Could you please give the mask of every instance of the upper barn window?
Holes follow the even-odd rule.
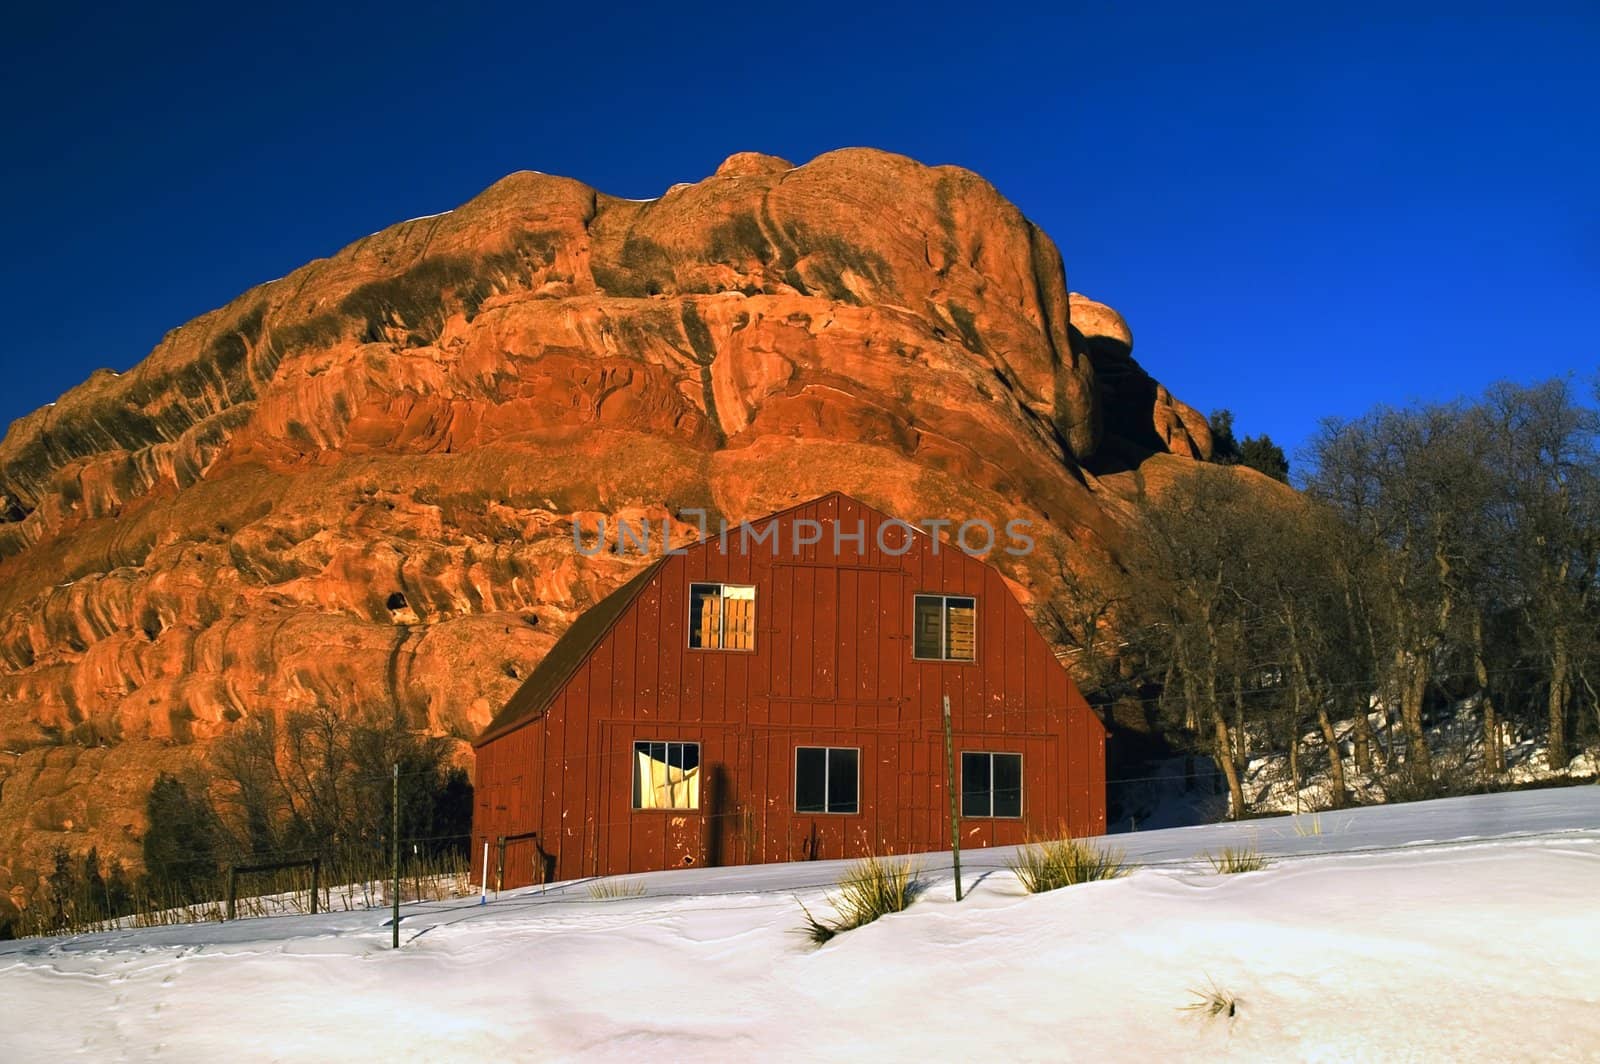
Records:
[[[709,583],[693,583],[690,590],[689,646],[695,649],[754,650],[754,610],[755,587],[749,586]]]
[[[633,809],[699,809],[700,748],[698,743],[687,742],[636,741],[634,745],[633,788]]]
[[[915,595],[913,654],[915,658],[930,660],[975,661],[976,637],[976,600],[971,596]]]

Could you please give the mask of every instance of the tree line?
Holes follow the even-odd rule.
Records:
[[[134,875],[116,861],[103,861],[94,849],[81,858],[60,850],[37,898],[0,932],[41,934],[94,925],[136,913],[216,901],[223,897],[230,865],[321,858],[324,884],[336,884],[386,878],[391,868],[395,836],[394,766],[400,766],[399,836],[404,861],[438,867],[466,861],[473,792],[466,769],[451,764],[451,741],[414,730],[404,718],[382,713],[349,715],[324,707],[246,720],[215,743],[207,763],[183,775],[162,774],[154,781],[146,800],[148,828],[141,840],[144,872]]]
[[[1305,450],[1296,491],[1204,464],[1141,500],[1138,529],[1122,560],[1126,573],[1115,595],[1075,577],[1059,628],[1080,648],[1085,682],[1101,702],[1146,701],[1159,708],[1159,725],[1179,745],[1211,755],[1226,778],[1233,816],[1248,812],[1243,776],[1251,758],[1285,754],[1298,779],[1301,755],[1323,758],[1333,806],[1351,801],[1350,772],[1380,780],[1386,798],[1420,797],[1502,785],[1511,737],[1531,738],[1546,747],[1553,772],[1565,770],[1578,742],[1600,735],[1600,605],[1594,588],[1600,556],[1600,417],[1570,380],[1556,380],[1530,386],[1500,383],[1475,400],[1376,408],[1362,417],[1324,422]],[[1473,740],[1440,746],[1437,724],[1463,704],[1475,715]],[[1252,441],[1251,458],[1287,475],[1268,442]]]

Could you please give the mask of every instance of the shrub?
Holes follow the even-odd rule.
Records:
[[[263,368],[264,375],[270,375],[284,355],[296,350],[331,346],[342,338],[344,330],[342,319],[336,314],[322,313],[292,324],[276,325],[271,329],[264,356],[270,363]]]
[[[1031,842],[1019,850],[1014,860],[1008,866],[1030,893],[1040,893],[1086,882],[1113,879],[1127,874],[1123,852],[1105,849],[1070,838],[1059,840]]]
[[[1257,871],[1266,867],[1267,860],[1253,847],[1224,847],[1218,855],[1206,854],[1207,859],[1216,874],[1231,874]]]
[[[889,913],[905,911],[919,891],[919,869],[907,860],[882,859],[874,856],[867,858],[851,868],[839,882],[838,893],[828,899],[837,914],[832,922],[819,920],[802,904],[805,922],[800,931],[819,947],[840,933],[863,926]]]
[[[753,211],[742,211],[712,228],[704,254],[707,261],[739,266],[752,259],[763,264],[773,256],[773,249]]]
[[[42,888],[20,912],[0,920],[0,938],[57,934],[104,930],[114,927],[117,920],[134,912],[139,902],[134,884],[118,860],[102,861],[96,848],[91,847],[80,859],[59,846],[53,854],[50,873],[44,877]]]
[[[649,238],[629,233],[619,247],[604,242],[592,250],[591,272],[596,284],[608,295],[616,297],[641,298],[672,290],[675,282],[674,255],[667,249]]]
[[[1480,774],[1468,764],[1464,753],[1458,750],[1444,750],[1433,753],[1431,773],[1408,761],[1401,761],[1381,776],[1381,783],[1385,802],[1389,804],[1431,800],[1481,792],[1484,788]]]
[[[624,880],[602,879],[591,883],[588,888],[588,895],[591,899],[604,900],[638,897],[643,896],[646,892],[645,884],[637,880]]]
[[[951,319],[962,339],[964,345],[971,351],[982,355],[986,350],[972,310],[952,301],[947,304]]]
[[[439,256],[423,260],[401,274],[360,285],[345,296],[338,306],[340,313],[363,321],[362,341],[370,344],[390,340],[391,330],[405,333],[406,347],[425,346],[436,341],[442,332],[449,313],[445,295],[459,286],[472,287],[475,264],[464,256]]]

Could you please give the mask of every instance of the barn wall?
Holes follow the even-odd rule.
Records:
[[[954,547],[918,536],[912,551],[898,558],[876,548],[876,529],[885,517],[843,496],[830,496],[778,518],[784,548],[776,558],[766,544],[745,554],[735,534],[723,549],[716,538],[667,560],[540,718],[479,748],[475,862],[483,839],[537,830],[560,879],[699,865],[794,860],[939,849],[950,845],[941,718],[943,696],[950,697],[957,762],[962,750],[1022,753],[1024,780],[1023,819],[962,819],[963,846],[1021,843],[1029,833],[1099,834],[1105,830],[1103,728],[997,571]],[[635,739],[700,742],[703,792],[698,811],[633,811],[630,760]],[[793,811],[794,747],[803,745],[860,747],[859,815],[798,814]],[[756,640],[752,652],[691,649],[688,644],[690,582],[756,584]],[[925,662],[912,659],[912,595],[921,592],[973,595],[979,601],[977,662]],[[864,522],[868,549],[845,542],[840,555],[830,540],[792,550],[793,520]],[[533,882],[537,875],[531,845],[526,856],[507,856],[505,886]]]

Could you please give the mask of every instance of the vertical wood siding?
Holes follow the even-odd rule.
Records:
[[[958,768],[962,750],[1019,753],[1023,756],[1023,816],[1019,819],[962,818],[963,846],[1018,844],[1030,834],[1098,835],[1105,830],[1105,731],[996,569],[922,534],[900,558],[876,548],[878,527],[889,518],[840,494],[755,523],[777,522],[782,546],[774,558],[770,540],[743,553],[737,531],[669,558],[538,718],[479,747],[473,854],[476,876],[484,840],[537,831],[559,879],[703,865],[766,862],[936,850],[950,845],[941,720],[943,696],[950,696]],[[632,810],[633,743],[639,740],[699,742],[702,783],[699,810]],[[795,749],[803,745],[859,748],[859,811],[854,814],[802,814],[794,811]],[[913,596],[920,592],[977,598],[976,660],[969,663],[912,659]],[[755,585],[754,650],[689,648],[691,582]],[[539,877],[534,845],[508,844],[504,886],[526,885]],[[794,548],[794,521],[821,521],[824,542]],[[866,531],[865,551],[846,539],[835,552],[833,521]],[[885,534],[892,548],[903,533],[896,527]],[[491,844],[491,880],[498,854]]]

